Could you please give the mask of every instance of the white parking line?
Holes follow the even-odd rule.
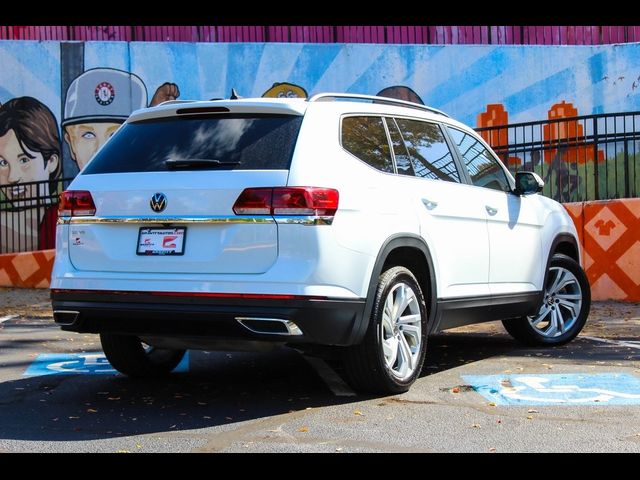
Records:
[[[640,343],[634,342],[623,341],[619,341],[587,336],[582,336],[578,337],[581,338],[599,342],[613,344],[619,346],[637,349],[640,349]]]
[[[13,315],[9,315],[2,317],[0,317],[0,324],[4,322],[12,319],[15,318],[19,317],[19,315],[15,314]]]
[[[307,362],[311,365],[335,396],[356,396],[356,394],[340,377],[324,360],[314,357],[303,356]]]

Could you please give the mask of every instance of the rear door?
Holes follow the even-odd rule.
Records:
[[[398,174],[419,177],[405,184],[420,218],[421,234],[430,240],[439,271],[438,296],[444,298],[488,295],[489,259],[489,243],[486,217],[479,192],[473,188],[461,183],[461,174],[443,134],[441,126],[436,123],[398,117],[394,119],[386,118],[394,149]]]
[[[508,179],[499,161],[477,138],[466,132],[452,127],[447,128],[461,155],[473,185],[480,195],[479,201],[488,222],[490,249],[489,281],[491,294],[501,294],[518,293],[537,290],[535,284],[542,274],[542,257],[541,232],[543,220],[536,196],[518,196],[512,193]]]
[[[270,215],[236,216],[231,208],[244,188],[285,186],[302,116],[285,114],[221,113],[223,114],[175,116],[128,123],[103,147],[71,185],[70,190],[89,190],[97,207],[95,217],[76,217],[71,219],[69,243],[70,259],[77,270],[152,273],[219,273],[240,274],[265,272],[275,262],[278,252],[277,226]]]

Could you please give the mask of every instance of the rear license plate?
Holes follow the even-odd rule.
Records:
[[[139,232],[137,250],[137,255],[184,255],[184,241],[186,234],[186,227],[164,228],[150,228],[142,227]]]

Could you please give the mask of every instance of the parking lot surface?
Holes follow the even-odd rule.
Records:
[[[181,372],[159,380],[132,380],[113,372],[102,356],[97,336],[63,332],[53,324],[47,290],[0,289],[0,452],[511,452],[640,452],[640,303],[595,302],[587,326],[578,338],[566,346],[549,349],[526,348],[510,338],[498,322],[457,329],[430,338],[423,374],[407,394],[389,396],[358,396],[341,380],[339,368],[283,347],[264,353],[190,351]]]

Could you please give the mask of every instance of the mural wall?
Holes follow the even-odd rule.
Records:
[[[36,210],[33,198],[61,191],[60,178],[75,176],[97,149],[135,109],[156,105],[166,100],[228,98],[233,88],[241,96],[305,96],[324,91],[382,94],[429,104],[474,127],[545,119],[561,111],[579,115],[640,110],[640,49],[637,44],[602,46],[386,45],[363,44],[245,43],[57,42],[0,41],[0,184],[8,186],[0,189],[0,229],[4,242],[0,253],[15,251],[24,237],[39,249],[52,247],[55,211],[40,202]]]

